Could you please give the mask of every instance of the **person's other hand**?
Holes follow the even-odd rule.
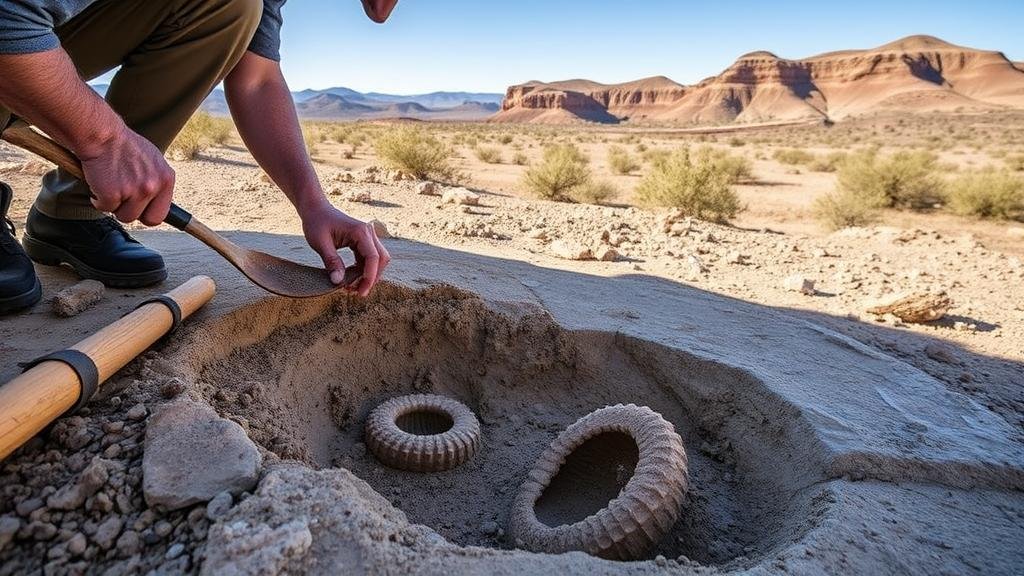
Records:
[[[175,181],[175,172],[168,164],[162,153],[151,142],[124,126],[114,138],[100,146],[98,154],[81,158],[84,175],[93,195],[92,204],[99,210],[112,213],[118,220],[127,223],[137,220],[148,226],[155,226],[163,222],[171,205]]]
[[[356,292],[361,296],[367,296],[380,279],[391,258],[389,253],[377,237],[371,224],[362,222],[343,213],[325,201],[314,208],[303,210],[301,214],[304,235],[308,243],[320,256],[334,284],[339,285],[345,281],[346,266],[338,253],[338,249],[347,247],[356,255],[355,269],[358,274],[357,279],[346,288]]]
[[[362,0],[363,7],[365,12],[370,19],[377,23],[384,23],[388,18],[399,0]]]

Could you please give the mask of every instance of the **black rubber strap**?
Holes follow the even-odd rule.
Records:
[[[150,303],[160,303],[165,305],[170,311],[172,315],[172,325],[167,335],[177,330],[181,323],[182,319],[182,312],[180,306],[174,299],[167,295],[159,295],[145,300],[136,306],[136,310]]]
[[[92,398],[99,386],[99,375],[98,370],[93,360],[83,352],[72,349],[66,349],[43,356],[22,364],[24,372],[44,362],[51,361],[57,361],[65,363],[75,371],[81,383],[81,389],[78,401],[67,413],[70,414],[78,411]]]

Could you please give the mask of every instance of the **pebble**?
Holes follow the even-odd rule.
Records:
[[[87,547],[87,541],[85,535],[80,532],[76,532],[67,542],[67,552],[73,556],[78,556],[84,553]]]
[[[172,378],[161,384],[160,392],[163,397],[169,399],[173,399],[182,393],[185,388],[184,382],[179,378]]]
[[[215,521],[226,515],[233,505],[233,498],[231,493],[227,491],[223,491],[217,495],[207,504],[205,514],[210,521]]]
[[[21,519],[11,516],[0,516],[0,552],[12,541],[14,537],[21,528]]]
[[[165,559],[172,560],[179,557],[184,553],[185,549],[184,545],[180,543],[176,543],[169,547],[165,555]]]
[[[393,237],[392,233],[389,231],[387,225],[379,220],[374,219],[369,221],[369,223],[373,228],[375,235],[380,239],[387,239]]]
[[[139,403],[132,406],[127,413],[127,419],[134,421],[140,421],[144,419],[147,415],[148,411],[145,405],[141,403]]]
[[[120,555],[127,557],[136,554],[141,550],[142,542],[138,532],[132,530],[128,530],[121,534],[116,543],[116,547]]]
[[[783,282],[783,288],[789,291],[798,292],[808,295],[813,295],[816,293],[815,288],[815,281],[800,274],[794,274],[785,278]]]
[[[487,521],[481,524],[480,529],[483,534],[490,536],[496,535],[499,531],[499,527],[497,523],[493,521]]]
[[[438,195],[437,191],[437,187],[435,183],[429,181],[425,181],[417,185],[416,189],[418,194],[423,195],[435,196]]]
[[[123,520],[118,516],[111,516],[99,525],[92,537],[93,541],[102,549],[107,550],[112,547],[120,534],[123,527]]]
[[[480,205],[480,195],[464,188],[454,188],[445,191],[442,196],[442,202],[448,204],[448,203],[460,205],[473,206]]]
[[[15,507],[15,512],[22,517],[26,517],[34,511],[44,506],[44,502],[38,498],[31,498],[19,502]]]

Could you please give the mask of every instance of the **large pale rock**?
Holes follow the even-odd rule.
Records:
[[[73,317],[84,311],[103,298],[105,287],[100,281],[86,279],[66,288],[57,293],[51,302],[52,309],[59,317]]]
[[[594,256],[590,248],[582,244],[561,240],[556,240],[550,244],[549,248],[552,254],[559,258],[569,260],[593,260]]]
[[[167,405],[148,421],[143,462],[143,489],[146,502],[151,506],[159,505],[172,510],[207,501],[224,491],[237,495],[254,487],[258,479],[261,463],[261,457],[256,447],[238,424],[220,417],[209,406],[182,399]]]
[[[445,191],[442,196],[442,202],[470,206],[474,206],[479,205],[480,199],[479,195],[465,188],[453,188]]]

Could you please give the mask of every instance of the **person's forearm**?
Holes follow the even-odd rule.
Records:
[[[283,191],[301,215],[308,208],[321,206],[325,200],[319,180],[308,155],[290,92],[277,63],[248,52],[225,81],[226,97],[239,134],[257,162]]]
[[[66,53],[60,48],[35,54],[0,55],[0,103],[14,113],[40,128],[57,141],[69,148],[81,159],[89,159],[101,154],[105,146],[125,129],[123,121],[78,75],[75,67]]]

